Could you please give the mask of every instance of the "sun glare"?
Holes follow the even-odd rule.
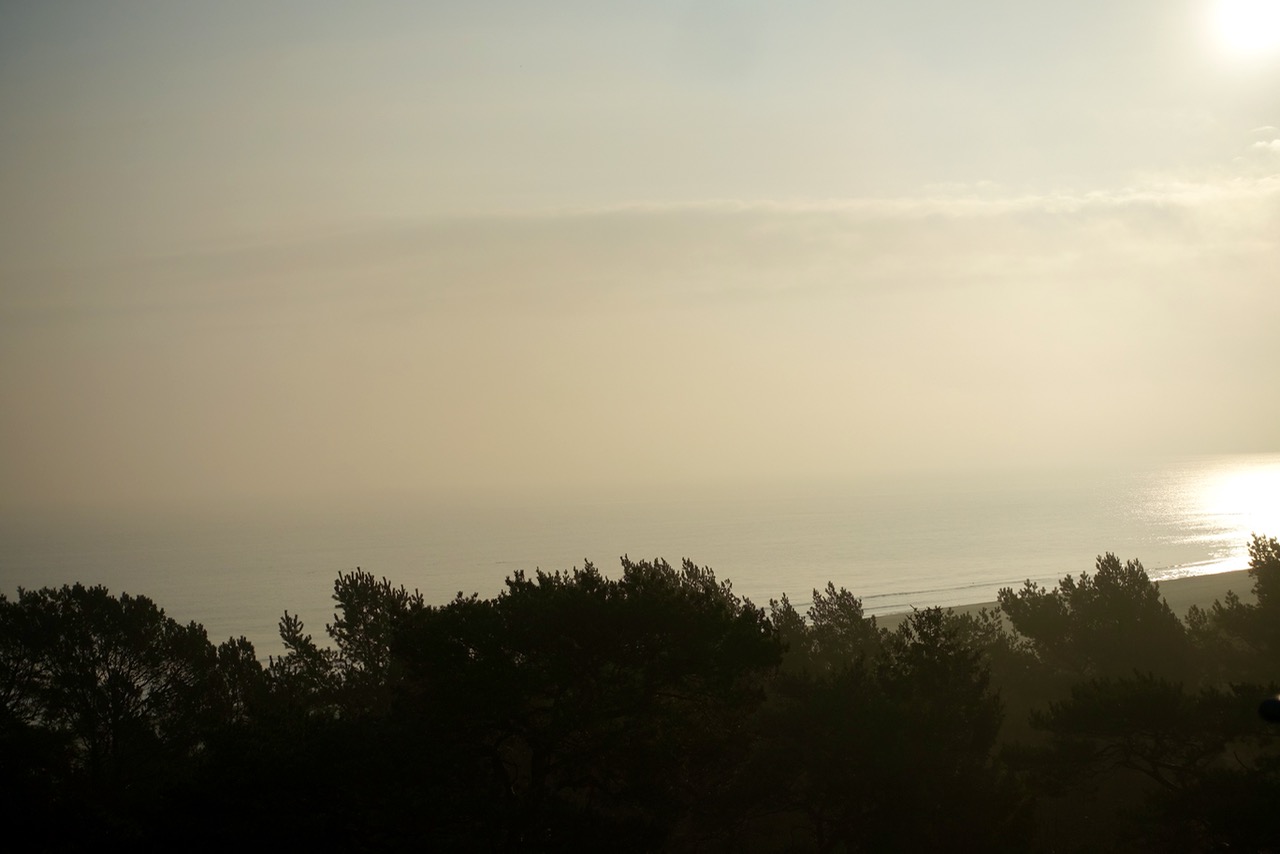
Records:
[[[1280,0],[1217,0],[1214,10],[1214,28],[1219,41],[1232,55],[1253,56],[1280,50]]]
[[[1259,465],[1223,473],[1205,486],[1202,496],[1203,510],[1227,522],[1239,531],[1274,536],[1280,531],[1280,465]]]

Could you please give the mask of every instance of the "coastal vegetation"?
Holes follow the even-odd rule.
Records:
[[[590,563],[567,572],[514,574],[496,597],[462,596],[441,605],[361,570],[339,574],[334,585],[335,615],[322,646],[291,613],[279,621],[284,654],[261,662],[243,637],[214,645],[199,624],[180,625],[148,598],[77,585],[0,595],[0,803],[25,850],[57,850],[104,843],[163,850],[278,846],[360,850],[873,851],[967,850],[1120,851],[1276,850],[1280,845],[1280,728],[1260,718],[1258,707],[1280,681],[1280,542],[1256,535],[1249,546],[1254,603],[1233,595],[1178,618],[1138,562],[1099,556],[1094,572],[1000,592],[997,608],[976,614],[918,609],[891,630],[865,615],[858,597],[829,583],[803,614],[784,596],[759,608],[703,566],[622,558],[620,575],[609,578]]]

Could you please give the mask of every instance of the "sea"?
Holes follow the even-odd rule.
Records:
[[[1050,587],[1063,577],[1091,571],[1102,552],[1140,560],[1154,580],[1245,569],[1251,533],[1280,537],[1280,453],[1182,458],[1117,467],[868,476],[844,480],[651,489],[631,494],[588,491],[573,497],[490,500],[406,499],[361,507],[202,512],[11,514],[0,520],[0,593],[78,582],[151,597],[179,622],[199,621],[215,642],[243,634],[263,657],[281,652],[277,628],[282,613],[298,614],[320,641],[333,614],[332,588],[337,574],[358,567],[424,594],[429,603],[444,604],[460,593],[494,596],[513,572],[568,570],[590,560],[606,575],[618,575],[620,557],[695,561],[731,581],[734,591],[761,606],[785,594],[802,610],[829,581],[859,596],[868,615],[991,601],[1002,587],[1019,587],[1028,580]]]

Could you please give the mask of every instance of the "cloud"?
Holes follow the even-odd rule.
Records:
[[[873,199],[727,200],[567,209],[407,221],[319,234],[300,234],[79,270],[39,271],[11,277],[0,315],[2,325],[121,322],[170,317],[201,324],[290,324],[328,322],[336,315],[352,322],[446,313],[610,311],[618,307],[669,308],[719,301],[901,289],[920,291],[1003,283],[1062,286],[1098,280],[1192,282],[1218,265],[1276,262],[1274,235],[1280,227],[1280,174],[1205,181],[1157,181],[1111,190],[1016,195],[989,184],[939,187],[925,196]]]
[[[1260,141],[1253,143],[1252,148],[1269,152],[1280,153],[1280,138],[1264,141]]]

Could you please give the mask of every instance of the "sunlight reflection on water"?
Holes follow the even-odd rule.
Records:
[[[1163,578],[1183,577],[1244,568],[1248,561],[1247,545],[1252,534],[1280,535],[1280,459],[1275,455],[1211,458],[1190,462],[1151,483],[1145,507],[1153,522],[1168,530],[1165,538],[1172,543],[1198,544],[1204,548],[1206,555],[1202,560],[1162,568],[1152,576]]]

